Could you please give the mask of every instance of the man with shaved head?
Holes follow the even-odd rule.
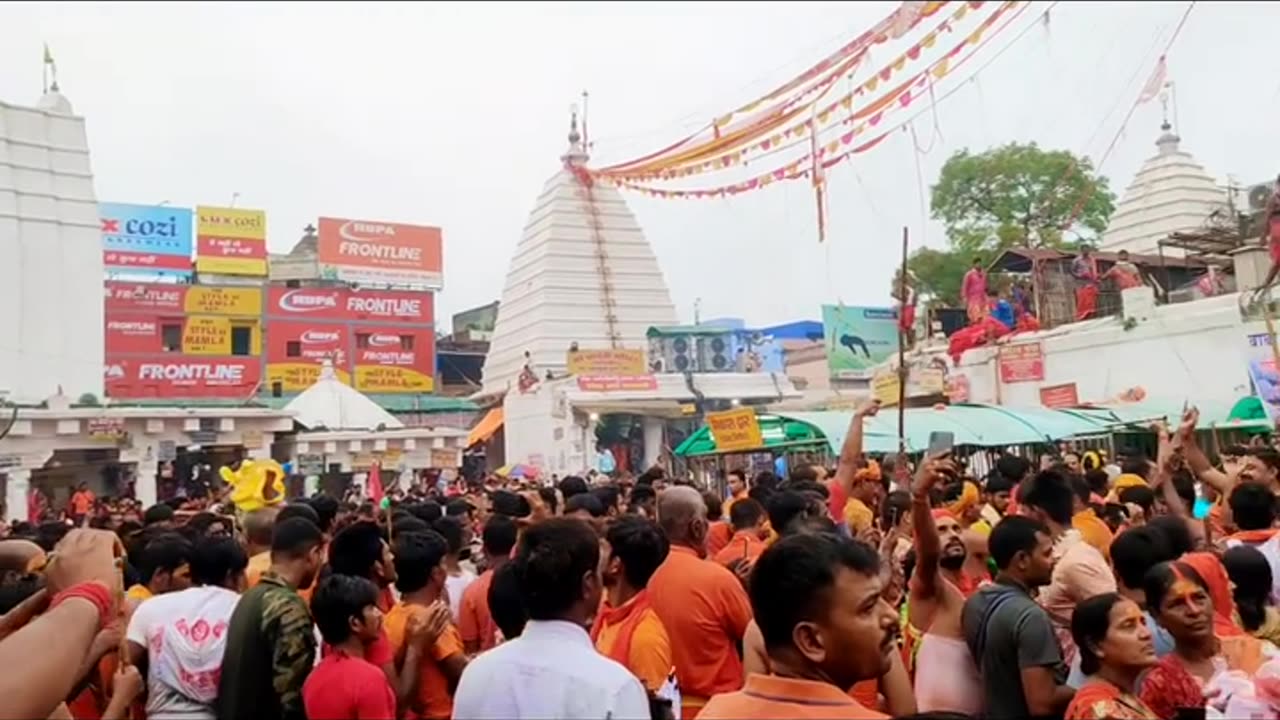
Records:
[[[45,565],[46,553],[39,545],[32,541],[20,539],[9,539],[0,541],[0,584],[6,584],[21,578],[39,570]]]
[[[750,602],[740,581],[730,570],[704,557],[708,526],[705,503],[698,491],[690,487],[676,486],[665,490],[657,497],[657,519],[670,544],[670,553],[649,580],[648,589],[651,605],[661,620],[671,640],[672,655],[682,700],[681,716],[687,720],[695,716],[711,696],[740,689],[743,678],[740,640],[752,618]]]
[[[243,517],[242,522],[247,545],[246,549],[250,559],[246,571],[247,588],[255,587],[261,577],[271,566],[270,552],[274,527],[279,510],[279,506],[270,506],[246,513]]]

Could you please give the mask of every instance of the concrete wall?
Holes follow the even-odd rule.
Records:
[[[1150,317],[1126,331],[1120,318],[1066,326],[1042,333],[1017,337],[1017,342],[1040,340],[1043,345],[1045,379],[1041,382],[1001,383],[997,394],[998,364],[995,347],[978,348],[965,353],[957,370],[969,377],[971,402],[1024,406],[1040,405],[1040,387],[1076,382],[1081,402],[1105,402],[1132,388],[1142,388],[1151,399],[1232,402],[1251,392],[1247,366],[1248,334],[1266,332],[1263,321],[1243,322],[1238,305],[1238,294],[1155,308]]]
[[[38,402],[54,394],[59,386],[72,399],[86,393],[103,396],[103,297],[100,291],[103,269],[99,219],[83,119],[72,115],[0,103],[0,390],[19,402]]]

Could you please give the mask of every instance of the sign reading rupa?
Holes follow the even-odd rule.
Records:
[[[270,287],[267,314],[273,318],[305,320],[309,322],[338,320],[347,321],[384,321],[420,324],[431,324],[434,318],[433,294],[429,292],[367,289],[353,290],[342,288],[302,288]]]
[[[356,283],[404,284],[434,289],[442,288],[442,232],[435,227],[321,217],[318,221],[317,251],[322,277]]]

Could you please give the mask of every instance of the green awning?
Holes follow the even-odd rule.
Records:
[[[1179,423],[1188,401],[1184,399],[1149,399],[1142,402],[1108,405],[1069,409],[1062,411],[1100,420],[1115,425],[1128,426],[1132,429],[1146,429],[1152,422],[1163,421],[1171,425]],[[1234,402],[1208,401],[1189,401],[1200,410],[1199,430],[1207,430],[1211,428],[1262,431],[1272,430],[1273,425],[1260,398],[1252,396],[1245,396]]]
[[[816,428],[808,424],[773,415],[763,415],[758,417],[764,445],[756,450],[763,452],[786,449],[791,447],[816,446],[826,446],[826,440]],[[682,457],[693,457],[720,454],[708,426],[704,425],[673,450],[673,454]]]
[[[1054,442],[1066,438],[1099,434],[1107,431],[1107,425],[1092,419],[1065,414],[1045,408],[1015,408],[999,406],[961,404],[927,408],[908,408],[905,412],[905,439],[908,452],[920,452],[927,448],[929,435],[936,431],[951,431],[957,446],[997,447]],[[897,410],[889,408],[869,420],[864,427],[864,449],[869,452],[897,452]],[[818,427],[836,452],[843,443],[851,418],[851,412],[786,413],[786,417],[806,422]]]

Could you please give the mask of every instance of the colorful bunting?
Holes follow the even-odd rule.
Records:
[[[774,114],[751,126],[684,154],[666,158],[656,158],[650,163],[634,165],[621,169],[606,168],[596,171],[597,175],[632,181],[671,180],[705,173],[726,167],[722,158],[732,157],[730,164],[744,162],[749,154],[781,150],[778,134],[772,131],[780,128],[782,139],[804,137],[811,123],[808,119],[786,127],[789,120],[797,119],[804,106],[779,114]],[[871,118],[871,126],[878,124],[884,108],[895,104],[903,108],[910,104],[917,90],[923,89],[930,81],[939,79],[947,74],[952,59],[970,47],[981,43],[985,32],[1010,10],[1019,5],[1025,10],[1026,4],[1014,0],[1001,3],[967,36],[942,57],[855,112],[844,117],[839,123],[848,125],[865,118]],[[951,23],[964,17],[970,9],[978,9],[987,2],[963,3],[956,12],[907,51],[886,64],[858,87],[847,94],[819,108],[817,112],[818,124],[824,127],[838,109],[852,110],[855,97],[874,92],[879,85],[904,69],[911,53],[918,57],[927,40],[930,47],[936,45],[938,32],[951,32]],[[728,150],[717,157],[704,157],[709,152],[713,153]],[[830,128],[818,127],[819,132]]]

